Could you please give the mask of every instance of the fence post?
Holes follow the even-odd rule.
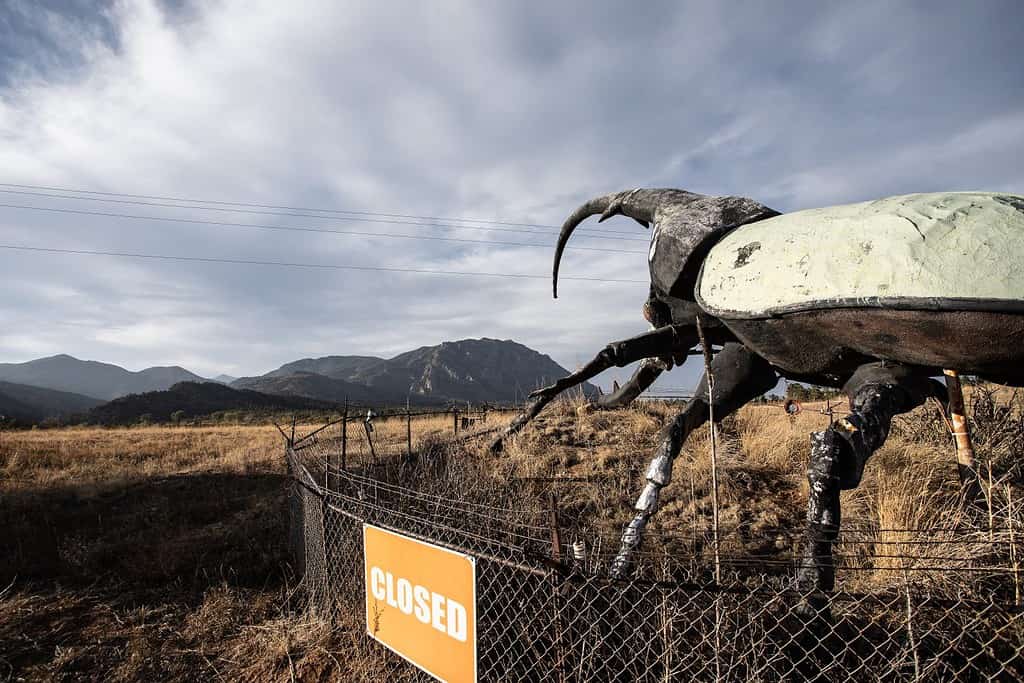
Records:
[[[407,444],[407,460],[411,462],[412,458],[411,424],[411,416],[409,399],[407,396],[406,410]]]
[[[565,681],[563,645],[563,628],[561,620],[560,581],[559,571],[551,571],[550,575],[551,579],[553,615],[553,647],[555,658],[555,669],[557,673],[557,680]],[[551,537],[551,554],[554,562],[561,568],[561,539],[557,499],[553,488],[548,495],[550,533]]]
[[[366,419],[363,421],[364,430],[370,451],[371,457],[374,464],[376,464],[377,459],[372,437],[373,427],[371,423],[372,415],[372,411],[368,410]]]
[[[348,401],[346,398],[344,412],[344,418],[342,422],[341,453],[341,471],[347,471],[347,435],[348,409]]]
[[[452,409],[453,413],[453,434],[457,435],[458,431],[458,409],[454,404]]]
[[[561,564],[561,537],[560,533],[557,500],[554,490],[550,490],[548,498],[549,512],[549,518],[551,545],[552,557],[556,563]]]
[[[914,682],[919,681],[921,674],[921,665],[913,625],[913,610],[909,579],[906,567],[904,565],[903,570],[903,580],[905,597],[906,613],[906,625],[908,640],[908,644],[912,654],[914,666]]]
[[[1009,484],[1005,484],[1005,491],[1007,502],[1006,512],[1009,531],[1011,565],[1013,574],[1015,600],[1014,601],[1015,606],[1020,607],[1022,604],[1022,599],[1020,573],[1020,568],[1015,533],[1014,502],[1012,496],[1012,489]]]

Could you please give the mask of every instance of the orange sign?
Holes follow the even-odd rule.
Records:
[[[450,683],[476,681],[475,558],[364,523],[365,588],[367,628],[369,635],[424,671],[441,680]]]

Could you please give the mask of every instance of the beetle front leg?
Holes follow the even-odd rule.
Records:
[[[653,384],[661,374],[672,367],[671,360],[660,358],[646,358],[640,362],[639,366],[630,379],[626,383],[610,394],[601,396],[592,404],[595,409],[602,409],[621,408],[630,404]]]
[[[517,433],[560,393],[570,388],[581,384],[612,367],[622,367],[639,360],[671,355],[694,345],[697,339],[695,330],[691,327],[668,325],[628,339],[609,344],[581,369],[559,380],[553,384],[529,394],[533,400],[522,414],[515,419],[490,446],[490,450],[495,453],[500,452],[508,438]]]

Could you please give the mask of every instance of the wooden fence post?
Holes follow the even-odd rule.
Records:
[[[458,435],[458,408],[454,404],[452,409],[453,413],[453,434]]]

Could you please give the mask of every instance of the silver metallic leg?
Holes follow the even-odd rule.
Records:
[[[646,474],[646,484],[634,506],[636,514],[626,527],[623,533],[619,552],[613,561],[610,573],[613,578],[622,578],[627,573],[631,563],[632,556],[641,544],[644,530],[648,522],[657,509],[661,489],[671,481],[671,474],[674,456],[660,450],[648,467]]]
[[[713,403],[716,419],[724,417],[746,403],[774,387],[778,377],[768,362],[736,343],[728,343],[715,357],[711,365],[715,378],[714,393],[709,396],[707,378],[703,377],[698,385],[695,396],[675,419],[662,431],[660,443],[645,473],[646,484],[634,507],[636,513],[623,532],[619,551],[612,563],[610,573],[613,578],[622,578],[628,575],[634,555],[641,545],[645,528],[658,507],[661,490],[670,482],[673,463],[690,433],[709,419],[709,405]]]

